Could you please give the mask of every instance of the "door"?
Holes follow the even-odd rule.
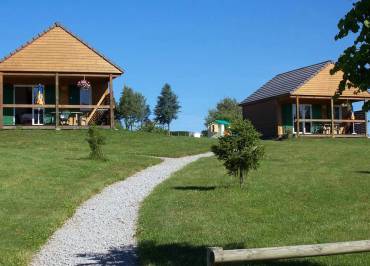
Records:
[[[42,105],[45,103],[44,100],[44,87],[45,86],[39,85],[32,87],[32,104],[38,104]],[[32,108],[32,125],[43,125],[44,123],[44,117],[45,109],[42,107],[38,107],[36,108]]]
[[[300,121],[299,126],[299,133],[302,134],[310,134],[312,133],[311,128],[312,130],[312,122],[310,121],[305,121],[311,119],[312,119],[312,105],[310,104],[303,104],[299,105],[299,117]],[[296,106],[294,103],[292,106],[292,113],[293,123],[296,119]],[[297,133],[297,124],[295,123],[294,122],[293,133]]]

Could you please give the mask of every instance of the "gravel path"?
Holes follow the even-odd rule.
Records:
[[[135,233],[139,207],[144,198],[152,191],[154,187],[163,181],[176,171],[199,158],[211,156],[211,152],[198,155],[179,158],[162,158],[163,162],[159,164],[148,168],[124,180],[113,184],[105,189],[100,193],[88,200],[77,209],[73,217],[66,222],[63,227],[57,230],[38,254],[36,254],[31,263],[32,266],[41,265],[49,266],[56,265],[137,265],[136,244]]]

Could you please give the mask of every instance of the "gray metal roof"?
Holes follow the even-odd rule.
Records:
[[[293,92],[319,72],[323,68],[332,61],[326,61],[320,63],[304,67],[287,72],[279,74],[270,80],[257,90],[244,100],[240,103],[243,104],[250,103],[264,99],[293,93]]]

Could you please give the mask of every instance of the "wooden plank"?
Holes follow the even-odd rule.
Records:
[[[60,93],[59,86],[59,75],[57,72],[55,75],[55,105],[56,103],[55,112],[55,125],[57,129],[60,125],[59,105],[59,91]]]
[[[299,96],[296,96],[296,128],[297,126],[296,136],[299,137],[300,126],[300,122],[299,115],[300,117],[299,108]]]
[[[3,128],[3,82],[4,84],[3,79],[3,73],[0,73],[0,129]]]
[[[306,245],[288,246],[278,247],[262,248],[246,249],[224,250],[221,248],[213,248],[209,250],[207,265],[214,265],[222,263],[239,262],[258,261],[269,260],[286,259],[310,257],[356,253],[365,252],[370,252],[370,240],[363,240],[359,241],[354,241],[320,244]]]
[[[334,101],[332,97],[330,102],[331,104],[331,134],[333,138],[334,136]]]
[[[113,88],[113,82],[112,75],[110,75],[109,80],[109,87],[110,103],[110,124],[111,128],[114,128],[114,105]]]

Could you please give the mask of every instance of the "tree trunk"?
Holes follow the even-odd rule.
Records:
[[[244,180],[243,171],[239,170],[239,175],[240,187],[242,187]]]
[[[170,123],[168,123],[168,135],[170,135]]]

